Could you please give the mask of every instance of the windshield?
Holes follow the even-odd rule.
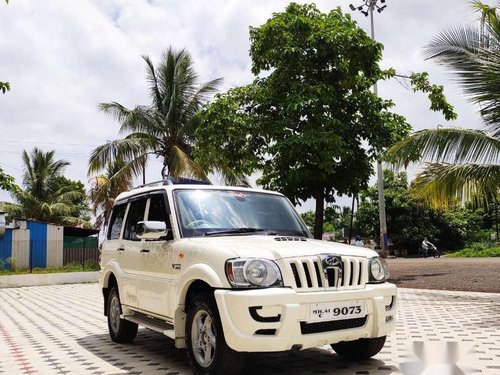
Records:
[[[306,228],[301,222],[287,199],[282,196],[271,194],[243,191],[227,190],[189,190],[174,190],[175,206],[182,237],[193,237],[213,235],[238,235],[251,233],[256,234],[310,236]]]

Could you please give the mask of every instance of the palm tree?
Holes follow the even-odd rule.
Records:
[[[116,171],[115,176],[109,177],[120,179],[121,174],[130,175],[136,177],[143,173],[149,156],[154,156],[163,162],[161,174],[164,179],[168,174],[176,178],[183,176],[207,180],[206,171],[193,159],[194,133],[199,123],[197,115],[202,106],[215,91],[221,82],[220,78],[198,85],[198,77],[194,69],[192,58],[186,50],[175,51],[170,47],[162,56],[160,63],[155,67],[149,57],[143,56],[146,65],[147,77],[152,104],[145,106],[137,106],[131,110],[116,102],[99,104],[100,110],[116,118],[121,125],[120,131],[125,137],[107,143],[96,148],[91,154],[88,171],[89,175],[98,173],[116,160],[124,161],[122,169]]]
[[[413,191],[422,195],[435,205],[451,205],[468,201],[479,203],[497,201],[500,181],[500,18],[497,7],[491,7],[476,0],[471,6],[481,14],[479,27],[463,26],[453,27],[440,33],[425,48],[426,55],[452,71],[468,98],[480,106],[480,113],[485,122],[483,130],[455,128],[442,128],[419,131],[389,149],[385,158],[399,166],[415,162],[427,163],[425,169],[417,177],[412,186]]]
[[[125,172],[120,174],[116,177],[118,171],[122,170],[125,165],[123,161],[118,160],[113,163],[107,165],[105,173],[94,177],[90,180],[91,186],[90,192],[89,192],[92,203],[92,209],[96,218],[95,224],[95,228],[102,228],[104,224],[108,222],[111,214],[115,199],[121,192],[130,190],[132,187],[132,182],[133,178],[130,169],[125,169]]]
[[[24,166],[23,185],[24,189],[17,187],[11,190],[11,194],[17,203],[5,203],[2,208],[11,217],[17,217],[36,220],[58,224],[81,224],[85,221],[78,215],[87,208],[81,205],[83,194],[81,190],[76,189],[70,184],[61,186],[60,179],[65,168],[70,163],[65,160],[54,160],[55,150],[46,153],[35,147],[30,154],[23,150],[22,158]]]
[[[53,195],[55,184],[55,177],[60,176],[64,170],[70,163],[64,160],[54,160],[55,150],[50,151],[46,153],[35,147],[29,155],[24,149],[22,154],[22,158],[24,166],[23,186],[28,193],[40,200],[47,200]]]

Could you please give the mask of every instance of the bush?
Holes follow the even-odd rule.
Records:
[[[446,255],[446,257],[500,257],[500,245],[497,243],[484,241],[486,242],[477,242],[472,244],[468,247],[456,252],[452,253]]]

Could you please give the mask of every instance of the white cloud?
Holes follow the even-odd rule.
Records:
[[[164,49],[171,45],[177,48],[187,48],[192,54],[202,81],[225,76],[225,88],[249,82],[252,78],[250,70],[248,27],[262,25],[274,12],[285,9],[286,1],[243,0],[179,1],[111,0],[103,1],[93,0],[52,1],[15,0],[6,5],[0,3],[0,79],[11,81],[12,91],[0,97],[0,165],[20,181],[22,167],[20,157],[21,151],[36,145],[46,150],[57,149],[56,156],[71,161],[67,171],[68,177],[86,181],[86,164],[89,153],[95,146],[117,137],[118,124],[96,110],[98,102],[117,101],[127,106],[149,103],[142,55],[149,55],[157,62]],[[473,106],[466,102],[448,74],[435,64],[424,60],[421,54],[422,46],[444,27],[461,22],[473,22],[475,17],[470,10],[468,1],[444,0],[387,0],[388,8],[381,14],[376,14],[376,37],[385,44],[384,66],[392,66],[403,71],[429,71],[433,82],[444,84],[449,98],[456,106],[460,119],[457,124],[478,128],[480,121]],[[444,122],[443,116],[428,111],[429,103],[424,95],[411,93],[395,82],[380,84],[381,96],[395,100],[399,112],[406,116],[415,129],[434,127]],[[323,12],[340,5],[347,11],[348,1],[315,1]],[[159,177],[160,165],[153,163],[147,177],[152,180]],[[367,32],[370,20],[359,14],[353,15]],[[0,200],[8,199],[8,195],[0,191]]]

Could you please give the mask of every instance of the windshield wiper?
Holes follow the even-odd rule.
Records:
[[[225,234],[235,234],[248,233],[261,232],[265,232],[269,234],[275,234],[275,232],[271,232],[265,229],[259,228],[255,228],[244,227],[240,228],[233,228],[224,230],[214,231],[210,231],[203,234],[203,236],[207,236]]]

